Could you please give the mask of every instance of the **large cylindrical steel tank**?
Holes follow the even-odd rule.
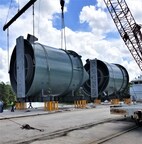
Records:
[[[97,70],[98,88],[98,93],[99,95],[104,94],[110,95],[115,93],[122,92],[127,88],[129,81],[129,76],[127,70],[122,66],[118,64],[111,64],[106,62],[100,61],[102,60],[97,60]],[[84,91],[87,95],[91,95],[91,92],[90,79],[84,83],[83,88]],[[90,75],[90,60],[87,60],[85,66],[84,66],[89,75]]]
[[[76,90],[89,78],[88,74],[84,68],[82,63],[81,56],[79,56],[76,52],[67,50],[67,51],[61,49],[57,49],[52,47],[46,46],[39,43],[35,43],[31,44],[28,40],[24,40],[25,62],[25,90],[26,88],[25,96],[36,96],[40,94],[42,90],[46,91],[50,90],[52,96],[57,96],[64,95],[72,91],[72,90]],[[17,87],[16,68],[16,47],[15,47],[12,54],[11,58],[10,67],[10,79],[12,87],[16,94]]]

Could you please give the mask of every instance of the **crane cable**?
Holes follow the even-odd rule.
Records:
[[[37,26],[38,24],[38,30],[37,28],[38,33],[38,37],[40,37],[40,16],[41,4],[41,0],[39,0],[38,7],[38,22]]]
[[[7,30],[7,58],[8,70],[9,73],[9,65],[10,67],[9,60],[9,54],[10,56],[9,51],[9,27]],[[9,6],[8,12],[6,18],[5,25],[7,22],[10,11],[12,3],[12,0],[11,0]],[[19,12],[20,8],[19,0],[18,1],[18,10]]]
[[[9,71],[9,27],[7,30],[7,60],[8,62],[7,61],[8,67],[8,73]]]
[[[33,6],[33,13],[32,11],[33,17],[33,37],[35,34],[35,29],[34,31],[35,26],[34,17],[35,13],[34,15],[34,3]]]
[[[9,71],[9,27],[7,30],[7,59],[8,69],[8,73]],[[7,22],[10,11],[12,3],[12,0],[11,0],[9,6],[8,12],[6,18],[5,25]]]
[[[61,10],[61,20],[62,18],[61,23],[61,47],[63,50],[63,41],[64,39],[65,51],[66,49],[66,40],[65,27],[64,14],[64,7],[65,1],[64,0],[60,0]]]
[[[12,4],[12,0],[11,0],[9,6],[8,12],[6,18],[5,25],[7,22],[10,11],[11,6]]]
[[[19,0],[18,1],[18,13],[20,9],[20,4]]]

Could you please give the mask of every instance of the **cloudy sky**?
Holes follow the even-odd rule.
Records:
[[[107,10],[103,0],[66,0],[65,10],[66,42],[67,48],[75,51],[82,56],[83,64],[87,58],[92,59],[96,58],[106,62],[120,64],[126,68],[129,74],[131,80],[138,76],[138,75],[142,74],[139,68],[121,38]],[[9,77],[8,73],[9,65],[8,58],[9,60],[13,49],[15,44],[16,38],[23,35],[26,39],[27,33],[33,34],[33,29],[32,8],[28,9],[25,13],[10,26],[9,31],[9,51],[8,53],[7,35],[7,31],[3,31],[4,24],[10,20],[29,0],[5,0],[0,0],[0,81],[7,82],[9,81]],[[35,4],[35,25],[34,29],[36,38],[37,36],[40,43],[57,48],[61,48],[61,18],[60,0],[38,0]],[[142,23],[142,0],[126,0],[127,3],[137,23]]]

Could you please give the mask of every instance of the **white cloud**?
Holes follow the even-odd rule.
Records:
[[[117,29],[114,26],[114,24],[111,19],[109,15],[102,9],[97,7],[98,6],[84,6],[80,14],[80,22],[82,23],[87,22],[92,30],[93,33],[102,39],[103,38],[105,37],[105,34],[111,31],[115,31]]]
[[[142,15],[141,17],[142,13],[142,0],[126,0],[127,3],[131,11],[131,12],[135,19],[138,24],[142,24]]]
[[[97,7],[101,8],[102,9],[106,9],[106,6],[103,0],[97,0]]]
[[[9,81],[8,70],[8,64],[7,51],[2,49],[1,47],[0,49],[0,83],[1,81],[8,82]]]

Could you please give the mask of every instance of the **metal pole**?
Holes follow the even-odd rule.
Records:
[[[26,11],[29,7],[37,1],[38,0],[30,0],[17,14],[6,24],[4,25],[3,30],[4,31],[15,21]]]

